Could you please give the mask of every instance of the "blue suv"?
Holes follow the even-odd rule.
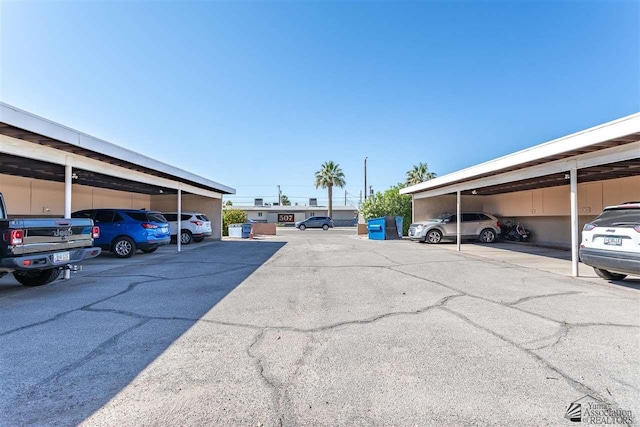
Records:
[[[112,251],[117,258],[129,258],[139,249],[146,253],[152,253],[161,245],[168,244],[170,240],[169,224],[160,212],[141,210],[113,209],[91,209],[74,212],[71,218],[91,218],[100,229],[100,237],[94,240],[94,245],[101,247],[104,251]]]

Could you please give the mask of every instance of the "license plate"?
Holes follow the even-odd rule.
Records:
[[[58,253],[54,253],[53,256],[53,263],[68,262],[70,259],[70,252],[60,252]]]
[[[607,245],[621,246],[622,244],[622,238],[620,237],[604,237],[604,244]]]

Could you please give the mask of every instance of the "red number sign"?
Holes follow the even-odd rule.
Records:
[[[278,214],[278,222],[281,223],[286,223],[295,222],[294,218],[294,214]]]

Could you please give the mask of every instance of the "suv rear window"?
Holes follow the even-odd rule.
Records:
[[[202,214],[203,215],[196,215],[198,219],[205,221],[209,221],[208,217],[206,215]]]
[[[148,220],[152,222],[159,222],[163,223],[168,221],[166,219],[161,213],[155,212],[148,212],[147,215]]]
[[[600,227],[620,226],[627,225],[636,225],[640,224],[640,208],[618,208],[605,211],[590,223]]]

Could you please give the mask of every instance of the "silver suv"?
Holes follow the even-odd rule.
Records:
[[[457,214],[443,214],[440,217],[411,224],[408,233],[411,240],[416,240],[431,243],[439,243],[444,239],[455,239],[457,235]],[[480,212],[472,212],[468,213],[462,213],[462,220],[460,229],[461,237],[465,239],[473,238],[485,243],[492,243],[500,233],[500,229],[498,219],[492,215]]]
[[[326,231],[330,228],[333,228],[333,222],[330,217],[322,216],[314,216],[301,221],[295,222],[295,227],[302,231],[308,228],[321,228]]]
[[[580,258],[583,263],[593,267],[597,275],[608,280],[622,280],[628,275],[640,276],[640,202],[629,202],[621,205],[606,207],[600,215],[589,223],[585,224],[582,234],[582,241],[579,248]]]

